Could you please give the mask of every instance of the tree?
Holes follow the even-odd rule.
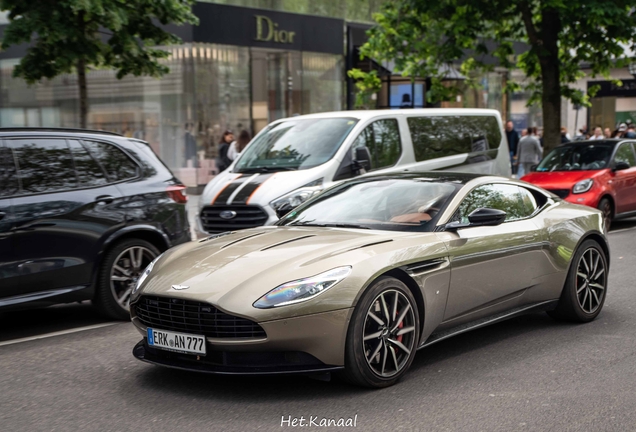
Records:
[[[369,40],[361,49],[361,56],[380,61],[394,61],[396,71],[404,76],[430,78],[432,86],[427,92],[428,102],[448,100],[458,92],[457,87],[443,85],[442,81],[450,65],[460,64],[460,71],[469,78],[468,84],[475,85],[470,79],[480,72],[492,70],[494,64],[485,60],[489,56],[495,59],[498,66],[521,69],[529,79],[522,85],[508,80],[506,91],[518,90],[522,87],[531,92],[530,104],[541,103],[543,111],[544,143],[549,149],[560,143],[561,111],[561,96],[575,103],[590,106],[589,99],[599,89],[591,88],[588,94],[571,86],[585,75],[581,70],[582,64],[591,70],[591,76],[608,76],[611,67],[623,67],[629,60],[624,53],[633,48],[636,35],[635,1],[612,0],[392,0],[385,3],[380,14],[373,15],[378,24],[368,32]],[[525,42],[525,48],[517,57],[513,48],[514,42]],[[371,77],[361,82],[363,94],[369,92]],[[350,71],[350,76],[360,78],[365,75],[360,70]]]
[[[168,72],[168,67],[160,63],[160,59],[167,57],[169,53],[156,47],[180,42],[179,38],[163,29],[158,25],[193,23],[199,22],[190,10],[193,0],[0,0],[0,10],[9,11],[9,24],[5,29],[2,48],[23,43],[30,43],[27,53],[13,71],[14,77],[23,77],[30,85],[44,78],[50,79],[59,75],[76,71],[78,76],[80,111],[80,127],[87,128],[88,95],[85,72],[91,67],[116,69],[118,80],[128,74],[158,77]]]

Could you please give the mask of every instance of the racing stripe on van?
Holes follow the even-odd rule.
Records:
[[[234,191],[244,183],[248,179],[242,176],[242,174],[230,181],[218,192],[214,199],[212,199],[211,204],[215,204],[216,203],[221,204],[225,204]]]
[[[247,204],[249,200],[255,191],[266,181],[271,178],[275,174],[262,174],[257,177],[244,186],[233,199],[232,203],[241,204]]]

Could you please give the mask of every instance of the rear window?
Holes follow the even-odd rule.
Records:
[[[109,181],[114,182],[133,178],[138,175],[138,166],[124,152],[113,145],[101,142],[84,140],[83,142],[93,158],[99,162],[106,172]]]
[[[497,149],[501,141],[501,134],[498,120],[493,116],[427,116],[425,117],[408,117],[407,121],[411,135],[416,161],[422,161],[460,154],[465,154],[485,152],[491,149]]]

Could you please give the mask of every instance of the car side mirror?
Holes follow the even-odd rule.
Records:
[[[360,170],[369,171],[371,168],[371,155],[369,149],[365,145],[361,147],[356,147],[354,151],[354,157],[353,164],[356,169]]]
[[[617,162],[616,162],[613,168],[613,171],[618,171],[628,169],[630,168],[630,166],[627,162],[621,161]]]
[[[468,214],[468,223],[452,222],[446,225],[445,228],[448,231],[453,231],[462,228],[467,228],[481,226],[494,226],[499,225],[505,221],[506,216],[506,212],[497,209],[487,208],[479,208]]]

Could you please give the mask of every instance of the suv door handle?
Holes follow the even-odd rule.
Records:
[[[102,205],[112,203],[115,199],[116,198],[110,195],[100,195],[102,196],[98,196],[95,200],[96,203]]]

